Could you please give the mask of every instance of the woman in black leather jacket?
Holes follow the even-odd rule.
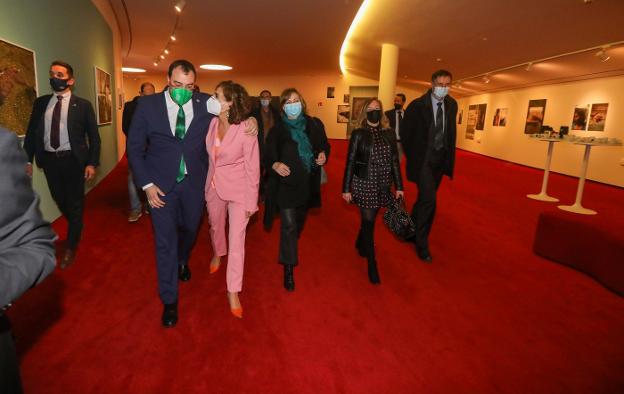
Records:
[[[343,199],[349,203],[353,202],[360,208],[361,218],[361,224],[356,243],[360,256],[368,258],[368,276],[371,283],[379,285],[380,281],[376,263],[374,247],[374,226],[377,213],[381,207],[387,206],[391,198],[391,187],[393,182],[396,190],[395,195],[397,199],[403,196],[403,187],[398,156],[395,132],[388,128],[388,120],[384,114],[381,102],[376,97],[365,102],[358,117],[358,128],[353,131],[351,135],[343,183]]]

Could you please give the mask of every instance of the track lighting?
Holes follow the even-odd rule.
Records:
[[[484,75],[483,78],[482,77],[484,83],[489,84],[490,82],[490,77],[489,79],[488,75]]]
[[[598,52],[597,52],[595,56],[597,56],[600,60],[601,62],[605,62],[609,60],[610,58],[606,51],[606,47],[604,47]]]
[[[174,7],[176,11],[176,12],[181,13],[184,8],[186,4],[186,1],[184,0],[181,0],[177,1]]]
[[[164,54],[168,54],[167,55],[169,54],[169,50],[168,49],[164,49],[163,53],[164,51]]]
[[[164,61],[165,57],[162,53],[159,57],[161,58],[159,59],[163,59]]]
[[[171,41],[176,41],[177,38],[176,38],[175,34],[172,34],[170,37]]]
[[[525,70],[528,71],[526,72],[531,71],[533,64],[534,63],[530,62],[526,65]]]
[[[158,66],[158,61],[154,61],[153,64],[154,66]]]

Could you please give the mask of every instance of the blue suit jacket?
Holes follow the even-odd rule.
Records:
[[[135,183],[140,188],[152,182],[166,194],[175,186],[181,158],[183,154],[188,172],[186,181],[190,182],[193,188],[203,193],[207,176],[208,162],[208,155],[205,143],[209,124],[214,115],[207,113],[206,102],[209,96],[202,93],[194,93],[192,97],[194,117],[182,141],[173,135],[168,118],[164,93],[141,97],[131,124],[127,144],[127,152]]]

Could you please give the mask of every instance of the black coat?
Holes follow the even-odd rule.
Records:
[[[72,153],[81,166],[98,166],[99,164],[101,142],[93,108],[89,101],[72,94],[70,99],[67,118],[69,139]],[[27,154],[29,162],[33,162],[34,157],[39,167],[44,167],[46,158],[44,154],[45,112],[52,95],[46,95],[37,98],[34,103],[24,142],[24,148]]]
[[[274,215],[279,208],[293,208],[304,206],[311,208],[321,206],[320,187],[320,167],[313,165],[311,172],[307,172],[298,154],[298,145],[292,138],[289,130],[283,122],[279,121],[270,131],[266,142],[264,160],[265,167],[269,172],[269,182],[265,205],[265,226],[269,227]],[[329,158],[330,150],[323,123],[318,119],[306,115],[307,122],[305,132],[310,140],[315,159],[321,151]],[[271,168],[274,162],[282,162],[290,168],[290,176],[282,177]]]
[[[431,153],[433,142],[433,111],[431,99],[431,89],[422,96],[412,101],[406,109],[400,131],[401,142],[406,158],[407,179],[413,182],[417,182],[424,164]],[[457,102],[451,97],[447,95],[444,99],[445,115],[445,137],[446,156],[444,162],[443,174],[452,178],[453,174],[455,158]]]
[[[127,137],[130,129],[132,119],[134,115],[140,96],[136,96],[133,100],[125,103],[123,111],[122,122],[122,130]]]
[[[349,146],[343,181],[343,193],[351,193],[351,182],[354,175],[362,179],[368,179],[371,163],[371,155],[373,144],[373,138],[369,129],[365,128],[360,128],[353,131],[350,138]],[[381,132],[382,138],[390,145],[391,151],[391,160],[392,176],[397,190],[403,190],[403,186],[395,134],[393,129],[383,129]]]
[[[396,110],[394,109],[386,111],[385,110],[385,114],[388,119],[389,123],[389,126],[393,131],[396,130]],[[399,124],[399,131],[400,133],[401,124]]]
[[[252,111],[251,116],[255,118],[257,122],[258,126],[258,139],[261,161],[262,165],[262,157],[264,156],[265,144],[265,135],[271,130],[264,130],[264,126],[261,114],[262,109],[263,108],[259,107]],[[280,120],[280,113],[277,109],[272,106],[268,106],[271,112],[276,125]]]

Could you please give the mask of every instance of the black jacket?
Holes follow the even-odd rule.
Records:
[[[265,164],[262,161],[262,157],[264,156],[265,144],[265,137],[270,130],[264,130],[264,126],[261,114],[262,108],[258,107],[252,111],[251,116],[255,118],[257,122],[258,126],[258,140],[261,160],[261,164]],[[274,106],[269,106],[269,110],[271,111],[275,125],[280,121],[280,111],[273,107]]]
[[[413,182],[417,182],[424,164],[431,153],[433,142],[433,126],[434,122],[430,88],[423,96],[412,101],[407,108],[400,129],[401,142],[406,158],[407,179]],[[443,173],[451,178],[453,177],[454,164],[455,160],[456,128],[457,102],[451,97],[447,95],[444,99],[445,115],[445,138],[446,156],[444,160],[444,166]]]
[[[95,166],[99,165],[101,143],[93,107],[89,101],[72,94],[70,99],[67,118],[69,139],[72,153],[82,167],[89,165]],[[44,152],[45,112],[52,95],[45,95],[36,99],[34,103],[24,142],[24,148],[27,154],[29,162],[33,162],[34,157],[38,166],[42,167],[46,165]]]
[[[366,128],[359,128],[352,132],[350,140],[343,180],[343,193],[351,193],[351,182],[354,175],[362,179],[368,179],[371,163],[371,155],[373,144],[373,138],[370,130]],[[391,160],[392,176],[397,190],[403,190],[403,186],[395,135],[394,130],[390,129],[384,129],[380,131],[383,139],[390,145],[391,151]]]
[[[122,130],[127,137],[130,129],[131,122],[139,100],[140,96],[136,96],[132,101],[125,103],[123,111],[122,122]]]
[[[273,217],[279,208],[293,208],[304,206],[311,208],[321,206],[320,189],[320,167],[313,165],[311,172],[307,172],[298,154],[298,145],[292,138],[290,132],[284,123],[279,121],[270,131],[266,142],[264,164],[269,172],[269,183],[267,190],[265,216],[265,226],[269,227]],[[318,119],[306,115],[307,123],[305,131],[310,141],[315,158],[320,152],[324,152],[329,160],[330,149],[323,123]],[[274,162],[282,162],[290,168],[290,176],[282,177],[271,168]]]
[[[393,131],[396,130],[396,109],[392,109],[384,112],[389,121],[389,126]],[[399,124],[399,134],[400,132],[401,124]]]

